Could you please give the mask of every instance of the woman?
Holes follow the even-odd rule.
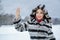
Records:
[[[17,30],[22,32],[23,31],[28,31],[30,35],[31,40],[56,40],[51,29],[52,29],[51,22],[51,17],[49,17],[48,13],[45,9],[45,5],[41,5],[43,6],[39,5],[34,9],[33,8],[32,12],[28,18],[29,18],[26,22],[22,22],[21,16],[20,18],[19,15],[20,12],[19,7],[16,12],[16,17],[14,22],[12,23],[16,24],[15,30],[16,28]]]

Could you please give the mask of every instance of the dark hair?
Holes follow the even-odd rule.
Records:
[[[37,10],[40,9],[43,11],[44,15],[43,20],[47,22],[47,23],[51,22],[51,17],[49,17],[48,13],[45,9],[45,5],[40,6],[42,5],[41,4],[39,5],[34,9],[33,9],[31,14],[29,15],[34,19],[35,19],[36,13]]]

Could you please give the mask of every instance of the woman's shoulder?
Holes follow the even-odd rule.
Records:
[[[44,24],[50,26],[52,26],[52,22],[51,19],[48,23],[45,19],[44,21]]]

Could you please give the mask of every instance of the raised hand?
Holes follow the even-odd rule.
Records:
[[[16,17],[15,15],[16,19],[16,20],[20,18],[20,8],[17,8],[16,11]]]

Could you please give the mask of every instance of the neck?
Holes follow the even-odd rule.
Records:
[[[40,19],[35,19],[38,21],[36,22],[41,22],[42,20],[43,19],[38,20]]]

